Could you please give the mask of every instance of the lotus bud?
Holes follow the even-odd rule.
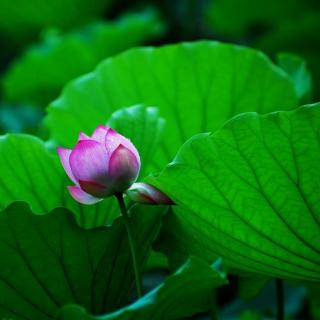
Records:
[[[138,176],[140,168],[140,158],[137,150],[133,144],[127,139],[109,127],[100,125],[96,128],[91,137],[81,133],[76,146],[72,149],[57,148],[62,165],[70,179],[76,184],[73,186],[69,186],[68,189],[72,197],[77,201],[84,204],[93,204],[99,202],[105,198],[127,190],[136,180]]]
[[[167,196],[159,190],[156,188],[148,184],[144,183],[134,183],[126,192],[130,199],[136,202],[146,204],[170,205],[174,204],[174,202]]]

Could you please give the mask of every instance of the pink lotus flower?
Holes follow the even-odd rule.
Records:
[[[76,146],[72,149],[57,148],[57,150],[62,164],[68,176],[76,185],[67,187],[72,197],[77,201],[84,204],[93,204],[98,202],[105,198],[127,190],[136,180],[138,176],[140,168],[140,158],[138,152],[133,144],[127,139],[109,127],[100,125],[96,129],[90,138],[81,132]]]
[[[156,188],[148,184],[144,183],[141,183],[137,182],[139,183],[134,183],[126,192],[130,199],[136,202],[147,204],[169,205],[173,205],[174,203],[171,199],[159,190]]]

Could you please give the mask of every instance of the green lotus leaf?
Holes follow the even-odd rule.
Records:
[[[220,255],[228,267],[235,272],[249,272],[267,276],[320,284],[320,208],[319,204],[320,182],[320,135],[320,104],[306,105],[294,111],[275,112],[265,115],[254,113],[245,113],[234,118],[213,134],[200,134],[189,140],[180,150],[175,159],[157,178],[151,179],[153,184],[169,195],[178,205],[168,217],[159,241],[161,247],[173,260],[191,253],[210,260]]]
[[[94,314],[103,314],[107,312],[112,312],[128,304],[131,298],[134,282],[132,260],[125,227],[122,217],[115,220],[111,226],[85,230],[78,226],[71,212],[63,208],[55,209],[46,215],[41,216],[33,214],[25,203],[16,202],[0,213],[0,258],[2,262],[0,270],[0,314],[3,319],[28,320],[45,320],[54,319],[58,311],[66,304],[79,304]],[[138,263],[142,268],[150,253],[151,243],[159,231],[163,211],[158,208],[148,209],[147,215],[143,207],[135,207],[131,217],[131,225],[136,244],[139,249],[137,253]]]
[[[181,145],[194,134],[218,129],[229,118],[241,112],[250,111],[265,113],[279,109],[290,109],[297,106],[297,99],[293,83],[285,73],[260,52],[239,46],[207,41],[164,46],[159,48],[137,48],[106,60],[99,65],[95,71],[77,79],[65,87],[60,97],[50,104],[45,122],[50,131],[51,138],[63,146],[71,146],[75,141],[80,130],[90,134],[98,123],[105,123],[112,112],[120,108],[140,104],[155,106],[159,109],[159,113],[166,121],[166,126],[161,144],[150,161],[149,171],[161,168],[171,160]]]
[[[211,266],[198,258],[191,257],[183,266],[172,275],[167,278],[162,284],[134,303],[115,312],[97,317],[89,315],[83,308],[73,305],[64,307],[61,311],[57,319],[62,320],[71,320],[75,319],[84,320],[92,320],[96,319],[105,320],[160,320],[164,319],[168,320],[179,319],[192,315],[198,312],[208,311],[211,303],[212,289],[227,283],[224,273],[219,270],[215,265]]]

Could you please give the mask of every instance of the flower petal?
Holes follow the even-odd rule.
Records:
[[[119,145],[120,145],[121,141],[119,138],[121,136],[117,132],[110,128],[109,129],[105,137],[105,146],[109,155],[111,155],[112,154],[114,150],[116,150]]]
[[[98,183],[104,185],[107,180],[107,175],[108,157],[107,152],[103,144],[93,140],[83,140],[78,142],[76,146],[72,151],[70,157],[70,165],[72,172],[74,176],[77,180],[90,181]]]
[[[107,133],[109,129],[109,127],[107,126],[99,125],[92,134],[91,139],[101,143],[104,144],[105,144],[105,141]]]
[[[137,178],[139,173],[140,167],[140,163],[133,152],[124,146],[125,145],[120,144],[117,148],[112,154],[109,161],[109,168],[108,173],[109,177],[112,182],[112,188],[114,192],[118,192],[123,191],[130,187],[130,186]]]
[[[78,202],[84,204],[91,205],[89,204],[94,204],[103,200],[92,196],[85,192],[78,186],[69,186],[67,187],[72,197]]]
[[[76,184],[79,184],[74,176],[70,166],[70,162],[69,160],[72,150],[59,147],[58,146],[57,150],[61,163],[64,169],[71,180]]]
[[[105,140],[107,150],[110,155],[112,154],[114,150],[116,150],[119,146],[121,144],[131,151],[136,157],[138,161],[140,167],[140,157],[138,152],[136,148],[131,141],[118,133],[111,128],[109,128]]]

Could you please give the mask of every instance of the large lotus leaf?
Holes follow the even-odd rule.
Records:
[[[236,271],[252,272],[269,276],[301,281],[319,283],[320,279],[320,147],[320,103],[302,107],[294,111],[273,112],[267,115],[260,115],[256,113],[245,113],[234,118],[213,134],[201,134],[190,139],[180,150],[174,161],[156,178],[152,182],[171,197],[178,204],[174,214],[169,215],[160,242],[162,249],[173,258],[190,253],[199,255],[210,260],[217,256],[222,256],[228,267]]]
[[[220,271],[216,265],[211,266],[198,258],[191,257],[182,267],[169,277],[162,284],[134,303],[115,312],[97,317],[89,315],[84,309],[78,306],[67,306],[62,309],[60,314],[56,319],[63,320],[92,320],[96,319],[105,320],[167,320],[180,319],[201,312],[208,311],[211,304],[212,290],[216,287],[227,283],[224,273]]]
[[[7,101],[14,102],[25,102],[37,104],[44,106],[59,94],[63,86],[70,80],[92,70],[101,60],[142,43],[153,36],[161,32],[161,24],[157,16],[154,11],[149,10],[144,12],[128,15],[114,22],[98,22],[89,25],[79,30],[64,34],[59,34],[52,32],[48,32],[43,42],[41,42],[27,50],[20,59],[16,60],[11,66],[4,77],[4,93]]]
[[[255,111],[262,113],[273,111],[277,108],[286,109],[293,107],[298,103],[292,82],[285,73],[274,65],[261,52],[238,46],[207,41],[200,42],[171,45],[158,48],[142,48],[134,49],[104,61],[95,71],[80,78],[66,86],[61,96],[49,106],[46,123],[51,133],[51,137],[62,145],[69,146],[73,144],[77,137],[79,131],[90,132],[99,122],[106,122],[112,111],[122,107],[141,103],[158,107],[161,115],[167,120],[163,141],[152,159],[153,169],[161,167],[170,161],[182,143],[196,133],[217,129],[229,118],[239,113],[247,111]]]
[[[102,227],[90,230],[84,230],[77,225],[71,212],[62,208],[56,209],[44,216],[34,215],[25,203],[14,203],[0,214],[0,316],[4,319],[13,319],[17,320],[54,319],[59,309],[66,304],[79,304],[94,314],[99,314],[116,310],[124,306],[130,301],[134,283],[134,279],[132,261],[124,223],[122,217],[115,220],[111,227]],[[158,208],[144,212],[144,208],[136,208],[131,221],[134,236],[138,249],[137,253],[138,264],[142,267],[150,252],[151,243],[158,232],[161,223],[162,211]]]

